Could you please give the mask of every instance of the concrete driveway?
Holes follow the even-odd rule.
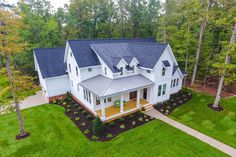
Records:
[[[20,104],[20,109],[24,109],[36,106],[42,105],[48,103],[48,101],[44,95],[42,91],[38,91],[37,93],[36,91],[36,95],[30,96],[23,100]]]

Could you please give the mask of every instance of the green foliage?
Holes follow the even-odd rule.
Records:
[[[125,121],[125,118],[121,117],[123,118],[119,118],[120,123],[121,122]]]
[[[100,118],[98,117],[97,117],[92,121],[93,127],[93,132],[97,135],[101,134],[102,133],[104,129],[104,125]]]
[[[120,126],[121,129],[125,129],[125,125],[123,124],[121,125]]]

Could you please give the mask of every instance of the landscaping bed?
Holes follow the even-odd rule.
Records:
[[[178,107],[184,104],[190,100],[192,99],[192,94],[189,92],[185,91],[181,91],[175,94],[171,95],[169,100],[162,103],[158,103],[157,105],[154,105],[154,108],[162,113],[166,115],[168,115],[172,112]]]
[[[110,140],[119,134],[123,132],[131,129],[146,123],[152,120],[153,120],[153,118],[144,114],[140,112],[133,113],[129,115],[123,117],[104,124],[103,127],[105,129],[98,134],[95,133],[93,127],[93,121],[99,117],[96,117],[80,104],[74,100],[67,94],[66,98],[61,98],[53,102],[55,104],[62,105],[65,109],[65,113],[74,123],[89,140],[98,141],[106,141]]]

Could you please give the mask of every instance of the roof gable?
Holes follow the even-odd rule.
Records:
[[[34,53],[41,72],[43,78],[55,77],[57,76],[66,75],[66,64],[62,61],[64,60],[65,48],[36,48],[38,49],[34,49]]]

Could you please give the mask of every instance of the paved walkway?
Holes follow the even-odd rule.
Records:
[[[233,157],[236,157],[236,149],[233,148],[225,144],[210,137],[195,130],[178,122],[174,120],[169,118],[158,111],[154,109],[152,109],[145,112],[145,114],[146,114],[162,121],[184,132],[208,144],[217,149],[222,151],[223,152]]]
[[[20,103],[20,109],[24,109],[32,107],[37,106],[48,103],[48,102],[42,91],[39,91],[35,94],[37,95],[30,96],[28,97]]]

